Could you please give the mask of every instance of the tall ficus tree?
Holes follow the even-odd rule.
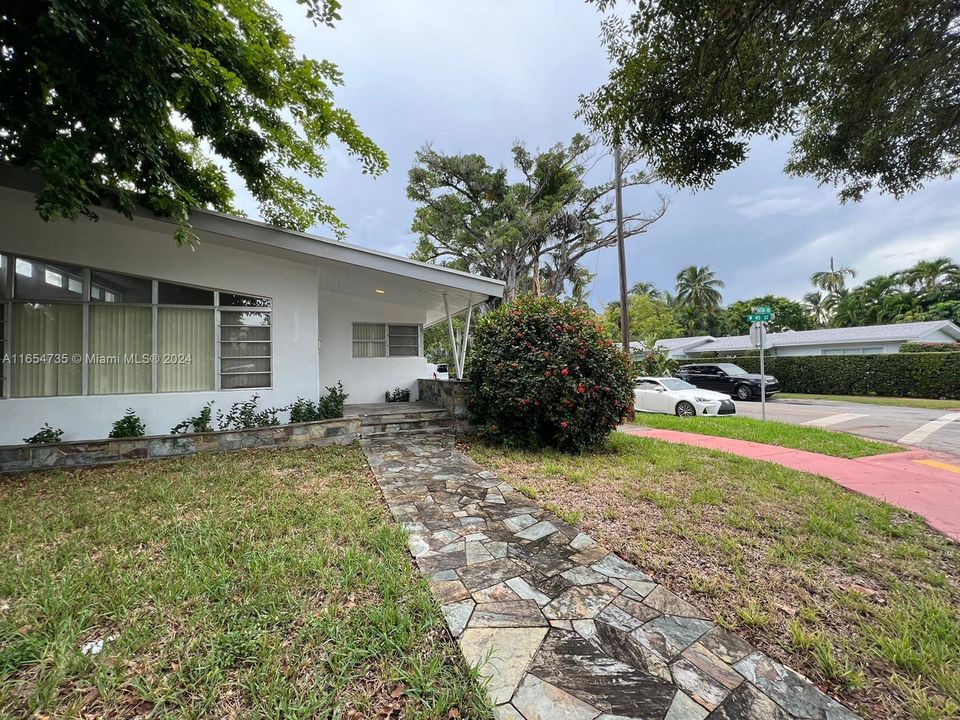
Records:
[[[531,153],[522,143],[513,146],[513,174],[503,167],[494,168],[480,155],[445,155],[427,146],[417,153],[415,166],[409,171],[408,196],[418,204],[412,228],[421,238],[413,257],[505,280],[508,300],[523,290],[546,295],[581,294],[588,275],[579,263],[590,253],[617,243],[612,180],[593,185],[587,176],[599,166],[598,174],[609,178],[612,164],[608,150],[594,138],[577,134],[569,144],[559,144],[543,152]],[[634,210],[625,214],[625,236],[630,239],[647,231],[666,211],[667,201],[662,196],[652,210]],[[642,169],[638,151],[624,150],[625,188],[650,185],[657,179]]]
[[[130,216],[136,203],[178,221],[177,240],[190,241],[189,208],[195,206],[231,211],[233,195],[224,165],[244,182],[266,221],[301,231],[319,222],[342,234],[344,226],[331,207],[305,185],[301,178],[319,178],[326,170],[322,152],[334,138],[342,142],[367,173],[381,173],[386,167],[386,155],[358,128],[350,113],[334,104],[333,88],[342,83],[342,75],[334,64],[298,56],[277,12],[261,0],[8,0],[0,12],[0,160],[39,172],[44,184],[37,198],[37,211],[46,220],[95,216],[102,204]],[[300,0],[315,24],[331,25],[340,17],[338,0]]]
[[[658,173],[670,184],[694,187],[710,186],[718,174],[744,162],[751,136],[794,136],[787,172],[838,186],[841,199],[859,199],[873,187],[896,196],[915,190],[933,178],[950,175],[960,167],[960,4],[951,0],[631,0],[628,13],[609,16],[604,22],[604,40],[613,64],[607,83],[582,101],[583,112],[596,130],[640,147]],[[589,0],[605,11],[617,0]]]

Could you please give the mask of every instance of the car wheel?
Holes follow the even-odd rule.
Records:
[[[686,401],[681,401],[676,405],[675,414],[679,417],[696,417],[696,409],[692,404]]]
[[[742,401],[747,401],[752,399],[753,394],[750,388],[745,385],[740,385],[736,390],[736,397]]]

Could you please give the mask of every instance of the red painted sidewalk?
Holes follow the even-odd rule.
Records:
[[[740,440],[675,431],[622,426],[621,431],[646,437],[721,451],[757,460],[775,463],[790,468],[826,477],[849,489],[884,501],[922,515],[932,527],[956,540],[960,540],[960,466],[956,457],[918,450],[852,459],[834,457],[821,454]],[[926,463],[940,463],[940,468]]]

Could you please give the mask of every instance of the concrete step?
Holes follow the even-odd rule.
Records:
[[[376,421],[361,421],[361,431],[364,435],[375,432],[393,432],[418,429],[438,429],[451,427],[454,423],[452,418],[448,415],[434,417],[403,419],[398,419],[391,417]]]
[[[443,437],[454,437],[455,433],[453,427],[442,427],[438,428],[420,428],[401,430],[382,432],[371,432],[361,431],[361,441],[376,440],[407,439]]]
[[[442,419],[450,417],[449,411],[443,408],[423,410],[410,410],[405,412],[391,413],[380,413],[360,414],[361,424],[363,425],[406,420],[411,420]]]

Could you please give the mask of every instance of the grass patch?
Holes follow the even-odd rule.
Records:
[[[614,432],[604,449],[579,455],[513,451],[476,443],[469,453],[509,482],[521,482],[534,489],[540,502],[582,514],[578,525],[705,611],[720,624],[737,630],[768,654],[806,674],[870,720],[960,719],[960,547],[928,528],[916,515],[847,491],[828,480],[774,465],[712,451]],[[590,477],[587,488],[571,478]]]
[[[387,517],[374,482],[357,447],[219,454],[65,473],[38,474],[0,481],[0,682],[0,717],[349,717],[375,717],[394,704],[390,717],[446,718],[454,707],[467,717],[487,715],[483,694],[448,636],[427,586],[410,565],[402,531]],[[84,644],[104,641],[100,653],[82,653]]]
[[[768,420],[763,421],[752,418],[735,416],[682,418],[663,414],[638,413],[634,422],[638,425],[652,428],[674,430],[706,435],[730,438],[803,450],[839,457],[853,458],[903,451],[900,446],[862,438],[850,434]]]
[[[822,400],[869,404],[929,409],[960,410],[960,401],[954,400],[866,396],[825,395],[793,393],[779,393],[776,398],[814,400]]]

